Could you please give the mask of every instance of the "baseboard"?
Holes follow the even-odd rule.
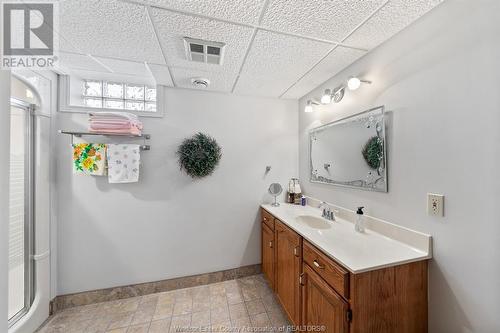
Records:
[[[64,309],[79,306],[122,299],[185,288],[198,286],[231,280],[261,273],[261,264],[256,264],[232,269],[190,276],[125,286],[116,287],[71,294],[56,296],[50,303],[50,313],[53,314]]]

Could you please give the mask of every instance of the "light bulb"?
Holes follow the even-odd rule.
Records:
[[[361,84],[361,80],[359,78],[355,77],[351,77],[350,79],[349,77],[347,84],[349,89],[351,90],[355,90],[359,88]]]
[[[324,104],[330,104],[332,100],[332,96],[331,91],[330,89],[326,89],[324,93],[321,98],[321,103]]]
[[[309,113],[313,112],[313,110],[312,101],[310,100],[308,100],[304,110],[304,112]]]

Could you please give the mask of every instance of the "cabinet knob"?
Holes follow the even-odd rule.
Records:
[[[297,246],[295,246],[293,252],[296,257],[300,256],[299,255],[299,248],[301,247]]]
[[[267,221],[267,217],[264,217],[263,220],[266,221]]]
[[[313,263],[316,267],[320,269],[324,269],[324,265],[320,265],[317,260],[314,260]]]
[[[304,274],[306,273],[301,273],[299,276],[299,285],[304,286]]]
[[[271,240],[269,243],[269,247],[272,248],[273,247],[273,243]]]

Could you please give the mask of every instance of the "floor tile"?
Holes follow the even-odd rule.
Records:
[[[101,333],[106,332],[108,325],[109,327],[110,319],[107,317],[103,317],[92,320],[88,327],[86,328],[85,333]]]
[[[192,327],[197,327],[206,326],[210,325],[210,312],[211,311],[207,310],[206,311],[196,312],[192,313],[191,324]]]
[[[172,317],[170,328],[170,332],[182,332],[182,328],[189,328],[189,327],[191,323],[191,314],[187,314],[189,315],[176,316]]]
[[[280,307],[279,303],[276,296],[273,294],[269,294],[262,297],[262,301],[264,305],[264,306],[268,312]]]
[[[227,321],[225,322],[224,322],[216,324],[212,324],[211,328],[211,332],[231,332],[230,328],[232,327],[231,322]]]
[[[165,333],[169,331],[170,327],[171,319],[169,318],[160,320],[153,321],[151,322],[148,333]]]
[[[186,332],[201,328],[214,332],[226,331],[230,328],[239,328],[247,331],[254,327],[267,331],[280,328],[290,324],[275,295],[262,275],[236,279],[208,285],[107,302],[71,308],[58,313],[50,319],[37,333],[161,333],[174,332],[176,327],[186,327]]]
[[[174,304],[175,300],[175,296],[173,292],[166,292],[158,294],[158,304]]]
[[[260,299],[256,299],[251,301],[245,302],[248,312],[249,315],[251,316],[266,312],[264,305]]]
[[[228,304],[237,304],[243,302],[243,297],[240,291],[238,290],[236,291],[231,291],[227,293],[226,292],[226,296]]]
[[[121,313],[110,315],[110,322],[108,326],[108,330],[126,327],[130,325],[134,315],[133,311],[129,313]]]
[[[177,301],[174,306],[173,313],[174,316],[183,315],[188,314],[192,312],[192,300],[187,301],[181,300],[183,301]]]
[[[168,303],[162,304],[164,303],[158,303],[154,313],[153,316],[153,320],[156,320],[168,318],[172,317],[172,316],[174,305],[173,303]]]
[[[213,325],[226,323],[230,321],[229,310],[227,305],[222,305],[222,306],[211,308],[210,312],[211,320],[211,324]]]
[[[137,325],[133,325],[128,328],[127,333],[148,333],[150,325],[149,321],[148,323],[141,324]]]
[[[269,329],[271,328],[271,324],[268,316],[267,313],[262,313],[252,316],[250,316],[250,321],[253,327],[260,328],[258,329],[263,329],[267,328]]]
[[[106,333],[126,333],[128,328],[122,328],[118,329],[115,329],[106,331]]]
[[[204,299],[198,299],[194,298],[193,301],[193,309],[192,307],[193,312],[198,312],[203,311],[210,310],[210,300],[208,297]]]
[[[238,303],[240,304],[235,304],[229,305],[229,308],[231,322],[241,318],[248,317],[247,309],[244,303]]]
[[[155,311],[154,307],[151,311],[136,311],[132,319],[131,324],[132,325],[147,323],[149,323],[153,318]]]
[[[248,315],[245,316],[240,318],[234,319],[236,320],[231,320],[231,323],[234,328],[238,328],[241,331],[249,331],[248,328],[251,327],[250,319]],[[243,330],[240,329],[245,329]]]

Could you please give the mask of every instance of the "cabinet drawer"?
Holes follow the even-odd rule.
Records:
[[[270,213],[263,209],[261,209],[261,216],[262,222],[266,224],[273,232],[274,230],[274,217]]]
[[[316,272],[332,287],[342,296],[347,299],[349,290],[349,272],[328,257],[308,242],[304,240],[303,247],[303,260]]]

